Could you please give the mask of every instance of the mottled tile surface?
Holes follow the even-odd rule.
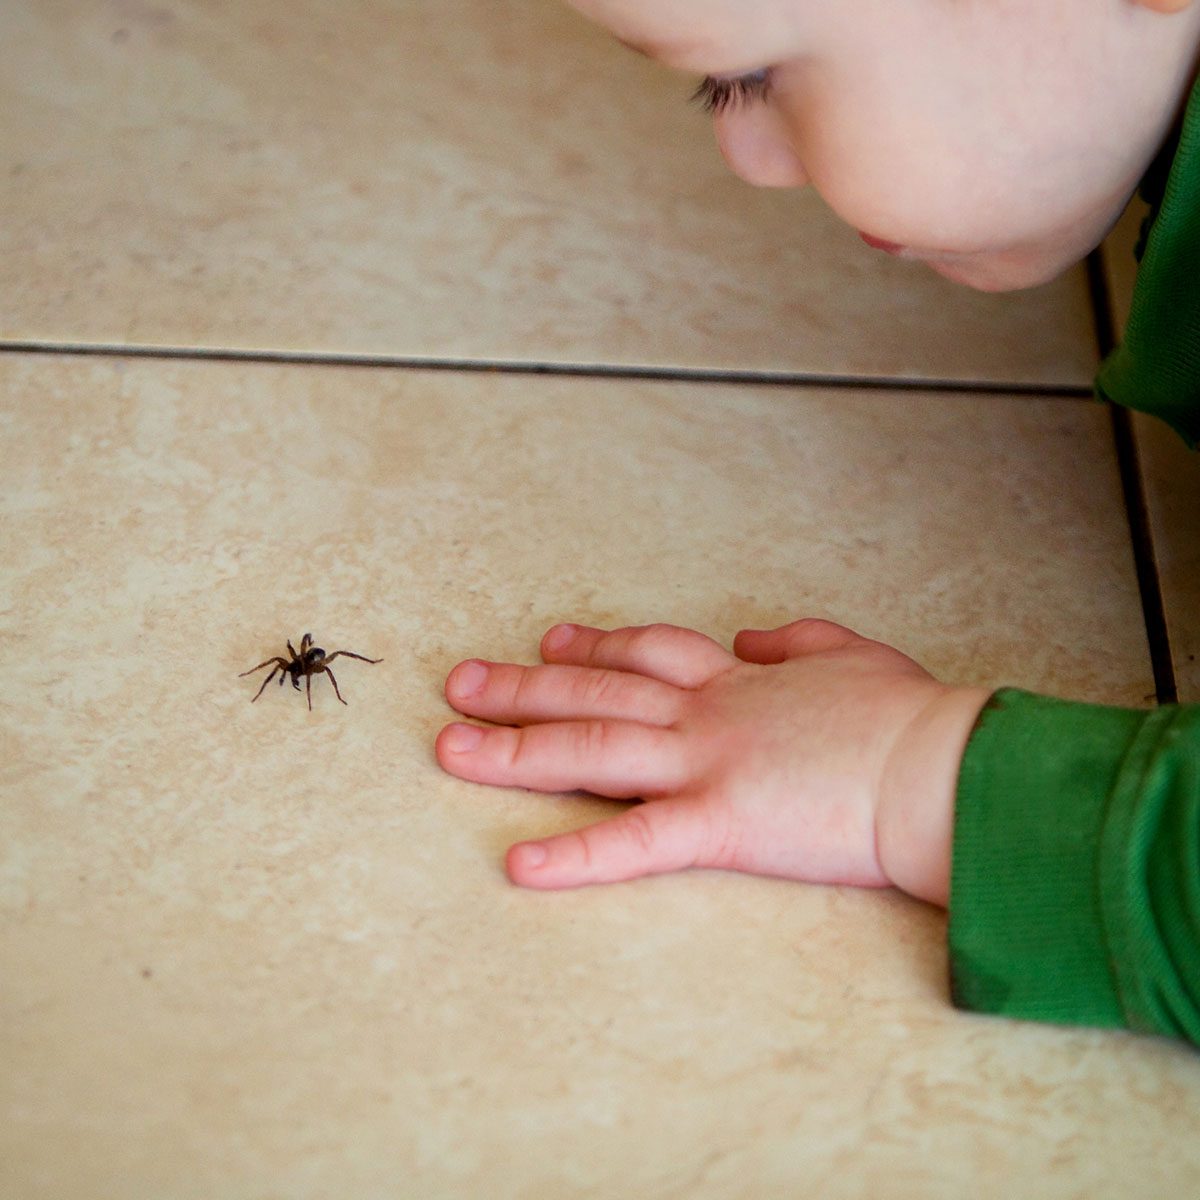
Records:
[[[1147,514],[1179,698],[1185,702],[1200,702],[1200,453],[1191,451],[1176,433],[1160,421],[1142,414],[1133,414],[1137,455],[1146,501]],[[1133,249],[1146,206],[1133,203],[1106,244],[1105,253],[1119,336],[1131,303],[1136,272]]]
[[[562,894],[530,894],[506,883],[499,860],[511,840],[574,826],[614,810],[609,802],[472,787],[437,770],[430,740],[450,714],[439,692],[446,669],[467,654],[529,658],[550,621],[678,620],[727,639],[739,626],[822,612],[895,642],[949,678],[1010,682],[1115,703],[1140,703],[1151,685],[1105,412],[1086,402],[683,385],[515,376],[16,356],[0,358],[0,470],[5,478],[0,739],[0,1193],[24,1198],[191,1197],[1109,1197],[1193,1195],[1200,1175],[1200,1058],[1180,1046],[1118,1034],[1048,1028],[957,1014],[946,1003],[943,916],[901,897],[702,872]],[[321,684],[310,715],[300,695],[273,687],[253,708],[243,670],[305,631],[385,660],[339,672],[346,708]]]
[[[1139,415],[1135,422],[1139,458],[1147,500],[1147,507],[1179,700],[1192,703],[1200,702],[1200,454],[1190,450],[1175,432],[1161,422]]]
[[[965,293],[922,269],[868,250],[812,196],[754,190],[728,175],[702,115],[684,102],[693,81],[638,58],[552,0],[255,0],[106,0],[88,5],[7,0],[0,7],[0,339],[59,344],[144,345],[498,361],[591,363],[1087,385],[1094,367],[1095,345],[1082,271],[1028,295],[988,296]]]

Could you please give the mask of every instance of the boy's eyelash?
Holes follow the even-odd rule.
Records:
[[[706,112],[712,114],[722,112],[729,108],[737,107],[752,100],[757,101],[764,100],[770,90],[770,72],[764,69],[732,78],[705,77],[690,98],[692,102],[699,104]]]

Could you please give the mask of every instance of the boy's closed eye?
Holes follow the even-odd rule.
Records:
[[[768,96],[771,85],[771,74],[769,69],[764,69],[731,77],[715,76],[705,76],[691,96],[692,101],[699,104],[707,113],[717,114],[753,101],[761,101]]]

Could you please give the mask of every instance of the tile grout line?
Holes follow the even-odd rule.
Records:
[[[1114,442],[1157,698],[1159,704],[1178,702],[1178,690],[1146,496],[1138,458],[1136,435],[1131,414],[1127,409],[1112,405],[1111,416]],[[1096,249],[1087,259],[1087,273],[1100,359],[1106,358],[1116,345],[1110,292],[1101,249]]]
[[[223,349],[193,347],[18,341],[0,341],[0,354],[20,354],[283,365],[353,367],[371,369],[398,369],[702,383],[895,391],[917,391],[1057,399],[1092,399],[1092,388],[1073,384],[1043,384],[915,377],[865,376],[834,374],[600,364],[543,363],[514,360],[474,360],[431,357]]]

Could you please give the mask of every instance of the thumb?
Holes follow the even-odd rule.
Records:
[[[818,618],[804,618],[772,630],[742,630],[735,637],[733,651],[739,659],[748,662],[767,665],[810,654],[840,649],[865,640],[858,634],[844,626]]]
[[[640,803],[612,819],[573,832],[536,841],[518,843],[509,848],[506,858],[507,873],[514,883],[531,888],[554,889],[627,880],[646,875],[684,869],[699,864],[705,847],[705,821],[695,801],[674,799]]]

